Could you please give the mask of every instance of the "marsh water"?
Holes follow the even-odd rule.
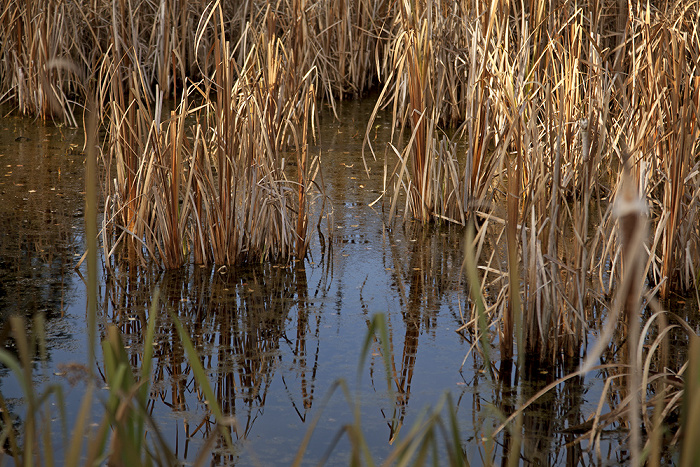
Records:
[[[100,274],[98,327],[101,339],[108,324],[119,326],[134,367],[140,367],[145,325],[155,294],[159,294],[152,391],[148,408],[174,452],[188,464],[195,460],[213,429],[213,417],[204,403],[169,313],[177,313],[196,345],[225,415],[233,418],[234,453],[217,443],[209,447],[213,464],[284,465],[291,463],[314,417],[320,417],[303,458],[312,465],[327,456],[328,464],[347,465],[350,447],[342,428],[353,421],[353,404],[360,403],[362,427],[374,460],[382,461],[427,411],[438,408],[448,393],[456,409],[463,446],[472,464],[499,463],[509,441],[500,435],[492,445],[485,441],[503,414],[508,415],[517,400],[526,400],[567,369],[532,369],[517,379],[491,378],[474,348],[470,335],[456,332],[463,325],[467,287],[462,273],[464,232],[462,228],[428,227],[398,221],[390,225],[382,202],[369,206],[383,191],[384,153],[368,160],[371,177],[366,175],[360,153],[372,102],[343,102],[339,120],[324,115],[315,152],[322,157],[327,213],[314,233],[308,260],[290,265],[266,264],[224,268],[190,267],[175,271],[145,273],[124,267]],[[42,312],[47,320],[48,366],[37,364],[35,384],[61,383],[69,400],[68,418],[78,411],[88,359],[84,265],[74,270],[85,250],[82,131],[14,116],[0,118],[0,162],[4,172],[0,182],[0,314],[4,323],[14,313],[30,318]],[[607,432],[603,459],[567,444],[577,435],[566,429],[584,422],[597,406],[603,382],[601,375],[591,374],[564,383],[525,411],[522,462],[540,465],[616,463],[626,458],[618,443],[625,433]],[[383,364],[384,349],[372,341],[366,361],[360,357],[373,315],[383,313],[388,327],[391,374],[388,383]],[[14,376],[4,367],[0,371],[0,390],[12,413],[21,419],[25,409],[21,390]],[[370,137],[387,140],[391,122],[380,115]],[[350,398],[333,383],[344,380]],[[97,348],[97,375],[104,373]],[[55,433],[63,431],[57,421]]]

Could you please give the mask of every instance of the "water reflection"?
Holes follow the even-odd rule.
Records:
[[[585,453],[577,439],[580,434],[579,428],[585,420],[583,408],[589,387],[581,376],[571,378],[542,394],[540,392],[565,374],[564,369],[557,374],[544,370],[537,365],[526,364],[521,375],[511,361],[504,361],[495,373],[498,377],[489,385],[488,377],[476,378],[472,383],[483,389],[491,386],[491,394],[475,393],[472,405],[475,427],[481,427],[471,441],[479,445],[479,452],[485,464],[507,466],[515,456],[520,465],[550,466],[586,464]],[[521,429],[514,424],[500,435],[491,440],[494,427],[519,410],[521,417]],[[486,375],[482,368],[474,374]]]
[[[9,316],[19,315],[27,318],[28,334],[32,333],[32,317],[40,313],[47,319],[48,358],[53,359],[57,349],[70,348],[73,344],[73,330],[71,324],[62,319],[76,297],[73,293],[75,278],[73,270],[77,253],[81,251],[82,213],[82,156],[77,150],[81,140],[81,132],[52,126],[38,125],[28,119],[10,117],[0,120],[0,172],[0,253],[0,345],[12,353],[17,352],[9,327]],[[20,403],[22,394],[4,381],[8,370],[3,366],[0,370],[0,382],[10,410]],[[6,109],[0,106],[0,111],[4,113]]]
[[[153,360],[152,390],[148,408],[154,413],[166,409],[185,420],[182,434],[184,441],[176,443],[186,457],[190,438],[208,438],[214,425],[213,415],[201,405],[202,397],[186,358],[170,313],[174,314],[185,326],[208,374],[224,415],[236,419],[230,430],[235,439],[244,439],[249,436],[255,423],[262,415],[275,373],[281,371],[283,384],[293,408],[303,422],[313,405],[319,352],[319,316],[314,317],[307,304],[308,298],[307,274],[304,267],[288,267],[266,264],[243,268],[208,268],[200,267],[161,274],[136,274],[126,268],[109,276],[105,297],[106,323],[116,324],[122,333],[133,365],[140,368],[144,331],[152,309],[157,313],[156,342]],[[279,347],[283,345],[290,348],[292,357],[290,362],[284,362]],[[160,289],[161,302],[152,308],[151,297],[156,288]],[[288,335],[288,323],[293,320],[295,335]],[[315,348],[309,353],[309,334],[315,342]]]
[[[394,334],[402,328],[392,324],[392,316],[388,316],[390,331],[389,336],[391,353],[390,358],[395,399],[392,411],[381,410],[389,428],[389,443],[394,443],[403,427],[411,394],[411,385],[414,377],[421,333],[434,334],[437,323],[438,314],[446,300],[460,282],[461,256],[459,252],[457,236],[453,235],[455,228],[415,225],[403,227],[401,238],[408,238],[410,243],[408,255],[399,245],[400,240],[391,229],[385,228],[384,232],[389,246],[390,257],[386,258],[394,289],[398,296],[403,327],[403,344],[400,357],[400,365],[397,366],[398,353],[394,349]],[[376,389],[383,388],[382,381],[375,381]],[[382,345],[376,345],[376,351],[379,355],[382,351]],[[383,375],[383,371],[377,371],[376,375]],[[368,327],[370,323],[369,316],[366,321]]]
[[[34,121],[9,116],[0,121],[0,346],[17,357],[17,349],[8,318],[19,315],[26,318],[28,336],[35,337],[32,318],[42,313],[46,320],[47,358],[52,361],[58,351],[73,346],[73,327],[63,319],[67,309],[77,300],[73,293],[75,256],[81,250],[82,214],[82,157],[77,150],[81,140],[81,132],[48,125],[36,125]],[[7,413],[17,434],[22,434],[20,413],[24,417],[23,393],[17,389],[6,366],[0,364],[0,386]],[[37,386],[45,382],[45,377],[35,376]],[[0,112],[6,113],[6,106],[0,106]]]

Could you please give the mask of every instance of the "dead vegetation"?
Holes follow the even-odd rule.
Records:
[[[503,360],[536,355],[544,365],[581,357],[591,328],[606,335],[598,309],[609,310],[607,326],[615,326],[618,314],[635,323],[644,306],[677,293],[697,293],[700,268],[700,159],[698,117],[700,106],[698,5],[690,2],[629,3],[557,1],[550,3],[471,0],[452,2],[325,1],[281,0],[275,2],[245,1],[232,6],[195,0],[68,3],[52,0],[45,2],[8,2],[0,13],[0,94],[21,112],[78,125],[80,104],[95,95],[105,136],[102,148],[102,246],[109,265],[122,261],[174,269],[190,262],[200,264],[304,258],[309,244],[313,198],[323,194],[319,158],[309,152],[322,101],[334,110],[336,100],[362,96],[377,84],[381,91],[366,134],[367,157],[385,156],[384,197],[391,220],[403,211],[404,219],[478,226],[473,242],[472,307],[463,329],[476,334],[493,333]],[[637,388],[650,385],[642,344],[647,335],[631,325],[630,372]],[[384,148],[374,148],[369,137],[375,116],[383,109],[391,109],[395,134]],[[638,388],[630,394],[630,414],[652,405]],[[632,238],[641,223],[648,225],[648,237]]]

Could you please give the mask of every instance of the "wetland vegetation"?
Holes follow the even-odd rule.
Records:
[[[399,464],[570,464],[692,465],[700,456],[692,442],[698,429],[700,264],[700,6],[691,1],[487,1],[291,0],[261,1],[48,0],[4,3],[0,11],[0,95],[2,99],[3,223],[10,226],[2,242],[3,385],[13,377],[16,398],[0,392],[4,454],[26,464],[280,463]],[[65,356],[54,330],[71,322],[82,359]],[[21,125],[22,120],[43,119],[40,130]],[[66,313],[74,301],[85,309]]]

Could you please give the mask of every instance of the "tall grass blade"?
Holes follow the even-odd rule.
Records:
[[[177,316],[171,312],[171,317],[176,327],[191,366],[194,375],[197,382],[201,388],[208,406],[220,427],[220,433],[229,449],[233,449],[233,444],[229,430],[226,427],[226,422],[215,394],[209,382],[208,378],[200,360],[200,357],[193,345],[188,333],[186,332]]]

